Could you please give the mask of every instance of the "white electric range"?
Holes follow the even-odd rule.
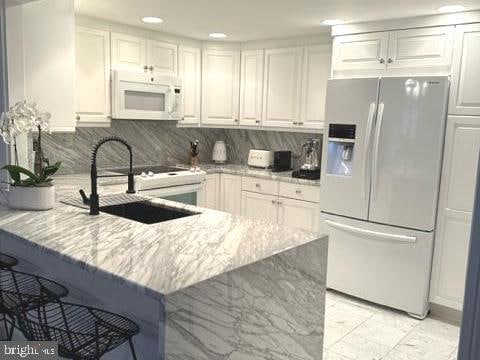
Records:
[[[145,195],[174,201],[192,205],[198,205],[198,199],[201,188],[206,175],[205,171],[197,170],[192,170],[184,168],[170,166],[156,165],[150,166],[141,166],[133,168],[135,186],[135,190],[141,195]],[[109,171],[121,174],[128,174],[128,168],[116,168]]]

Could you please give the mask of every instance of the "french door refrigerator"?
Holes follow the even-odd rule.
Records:
[[[329,81],[327,91],[326,122],[323,146],[321,189],[322,229],[330,235],[327,286],[338,291],[407,312],[412,316],[424,318],[429,310],[428,299],[434,236],[434,230],[442,161],[449,81],[449,77],[399,77],[394,78],[334,79]]]

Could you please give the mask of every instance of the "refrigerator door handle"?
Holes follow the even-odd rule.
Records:
[[[364,200],[367,196],[368,190],[367,188],[368,184],[368,178],[367,180],[368,173],[367,169],[369,156],[368,157],[369,152],[371,139],[371,135],[373,128],[373,124],[376,107],[376,103],[371,103],[368,116],[366,133],[364,146],[365,150],[365,154],[363,164],[363,187],[362,185],[363,192],[363,196]]]
[[[390,240],[403,243],[416,243],[417,237],[413,236],[401,235],[381,232],[363,229],[343,224],[333,221],[329,220],[325,220],[325,222],[328,226],[349,232],[357,234],[365,235],[377,238]]]
[[[377,178],[379,147],[380,137],[383,119],[384,109],[385,106],[384,103],[380,103],[378,108],[378,112],[376,128],[374,140],[373,157],[373,163],[372,170],[373,168],[372,179],[372,200],[376,199]]]

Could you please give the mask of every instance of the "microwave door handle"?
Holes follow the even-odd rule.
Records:
[[[372,201],[376,200],[377,185],[378,179],[378,167],[379,145],[381,132],[383,120],[384,111],[384,107],[385,107],[384,103],[379,103],[378,114],[374,141],[373,158],[373,162],[372,185]]]
[[[373,127],[374,116],[375,116],[376,103],[371,103],[368,116],[366,133],[364,147],[363,174],[363,187],[362,185],[363,193],[364,200],[367,196],[368,191],[367,187],[369,186],[367,177],[369,173],[367,168],[369,164],[368,163],[371,138]]]
[[[167,101],[166,110],[170,115],[173,113],[174,109],[174,102],[175,94],[173,86],[169,86],[168,90],[167,91]]]

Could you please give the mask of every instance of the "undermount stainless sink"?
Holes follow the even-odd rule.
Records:
[[[99,211],[146,224],[153,224],[172,220],[195,215],[200,214],[182,209],[175,209],[158,204],[158,205],[145,201],[138,201],[134,202],[126,203],[115,205],[101,206]]]

